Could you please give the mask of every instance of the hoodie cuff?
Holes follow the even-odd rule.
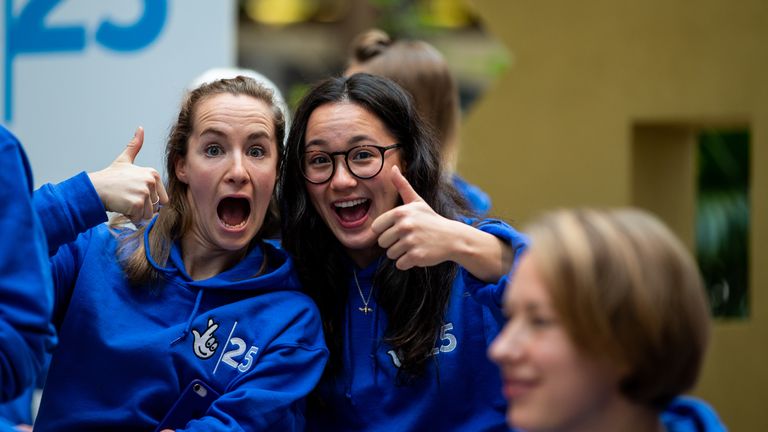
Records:
[[[528,246],[528,238],[503,221],[495,219],[485,219],[473,225],[478,229],[495,236],[511,247],[514,255],[512,268],[508,269],[507,273],[494,283],[487,283],[475,277],[465,269],[461,267],[460,272],[468,292],[472,295],[475,300],[484,305],[497,309],[501,308],[504,290],[507,285],[512,270],[516,267],[518,259]]]
[[[107,221],[107,212],[86,172],[82,172],[58,184],[45,184],[34,193],[34,201],[35,209],[43,225],[49,247],[49,254],[53,255],[61,245],[74,241],[79,234],[99,224]]]

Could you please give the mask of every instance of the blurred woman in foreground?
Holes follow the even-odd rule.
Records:
[[[535,222],[529,230],[531,247],[521,259],[504,297],[504,311],[508,318],[507,324],[489,349],[489,357],[501,367],[504,394],[509,401],[507,418],[510,425],[529,432],[538,431],[720,431],[725,429],[713,411],[702,401],[679,396],[696,384],[708,341],[710,322],[703,286],[696,265],[684,247],[664,225],[651,215],[637,210],[570,210],[549,214]]]

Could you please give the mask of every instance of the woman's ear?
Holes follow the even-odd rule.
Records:
[[[186,168],[186,162],[185,158],[179,158],[175,164],[175,173],[177,178],[184,184],[188,184],[188,178]]]

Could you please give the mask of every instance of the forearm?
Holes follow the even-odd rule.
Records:
[[[513,264],[514,252],[510,245],[494,235],[484,232],[472,226],[456,221],[453,225],[454,239],[453,243],[452,260],[464,267],[467,271],[478,279],[485,282],[495,282],[508,273]]]

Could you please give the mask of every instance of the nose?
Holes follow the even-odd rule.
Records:
[[[335,170],[330,181],[331,188],[335,190],[341,190],[353,187],[357,184],[357,179],[349,170],[343,157],[338,157],[334,159],[335,166]]]
[[[520,360],[524,352],[524,346],[528,338],[529,333],[527,327],[523,323],[513,320],[509,320],[505,325],[502,330],[496,337],[488,349],[487,356],[494,362],[498,364]]]
[[[242,155],[236,153],[231,156],[230,165],[226,173],[225,180],[227,183],[231,183],[237,185],[241,185],[246,184],[249,180],[248,172],[245,166],[245,161]]]

